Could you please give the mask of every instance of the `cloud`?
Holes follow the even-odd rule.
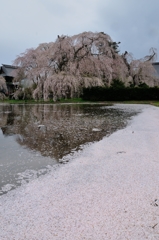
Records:
[[[158,0],[138,0],[120,0],[116,1],[108,0],[46,0],[13,0],[6,0],[1,3],[1,9],[0,20],[3,31],[1,27],[0,50],[0,63],[8,62],[8,65],[19,54],[28,48],[37,47],[39,43],[55,41],[57,35],[73,35],[85,31],[103,31],[111,36],[114,41],[121,41],[121,52],[126,50],[133,53],[135,57],[139,58],[147,54],[150,47],[158,48],[159,42],[159,32],[158,28],[159,16],[158,12],[159,6]]]
[[[138,58],[140,58],[148,53],[149,49],[153,47],[157,48],[159,44],[159,33],[158,28],[159,16],[158,12],[159,6],[159,2],[156,0],[149,1],[139,0],[141,1],[133,0],[121,0],[117,3],[113,3],[109,0],[105,1],[101,1],[101,4],[98,9],[99,13],[101,17],[99,22],[102,26],[103,30],[107,31],[110,36],[115,40],[121,40],[121,50],[124,51],[126,50],[133,53]]]
[[[5,58],[10,62],[15,55],[14,53],[15,51],[17,56],[23,48],[22,52],[24,52],[26,48],[36,47],[39,43],[46,42],[54,41],[58,35],[73,35],[79,33],[83,31],[89,31],[91,28],[94,32],[97,27],[95,23],[96,19],[95,7],[99,1],[95,0],[86,0],[76,1],[70,0],[66,1],[66,0],[26,0],[7,0],[1,4],[0,22],[3,23],[3,34],[0,41],[0,48],[1,52],[0,57],[1,62],[3,63]],[[10,54],[11,58],[9,60],[8,56],[7,49],[12,47],[12,50]],[[2,43],[6,50],[6,54],[2,56]]]

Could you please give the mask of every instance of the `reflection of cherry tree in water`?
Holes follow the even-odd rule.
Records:
[[[8,124],[5,120],[5,127],[2,127],[3,131],[5,135],[12,135],[16,134],[16,139],[19,144],[27,147],[30,149],[38,151],[44,156],[50,156],[56,159],[60,159],[65,155],[81,148],[81,144],[82,145],[89,142],[97,141],[101,139],[106,135],[111,133],[117,129],[125,126],[125,117],[128,117],[132,115],[132,113],[126,114],[124,115],[121,111],[116,109],[102,108],[98,105],[36,105],[14,105],[11,112],[6,113],[5,118],[7,114],[8,122],[11,117],[12,121]]]

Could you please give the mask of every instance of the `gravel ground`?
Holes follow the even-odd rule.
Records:
[[[41,177],[27,184],[0,197],[0,240],[82,240],[111,240],[143,240],[147,239],[154,240],[159,240],[159,108],[143,105],[133,105],[133,107],[142,108],[142,113],[132,119],[126,129],[120,130],[98,142],[87,147],[69,163],[52,170],[50,174]],[[126,105],[127,109],[132,106]]]

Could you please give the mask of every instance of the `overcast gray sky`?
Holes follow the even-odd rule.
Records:
[[[134,58],[141,58],[148,54],[151,47],[157,48],[159,53],[159,0],[0,0],[0,23],[1,27],[0,40],[0,64],[12,64],[15,57],[29,48],[36,48],[40,43],[56,41],[57,35],[62,35],[62,34],[71,36],[86,31],[99,32],[101,31],[107,33],[115,41],[120,41],[120,51],[122,54],[125,50],[129,52],[133,53]]]

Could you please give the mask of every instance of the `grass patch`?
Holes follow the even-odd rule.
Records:
[[[61,99],[55,102],[52,100],[46,101],[42,100],[44,99],[36,101],[34,100],[16,100],[10,99],[4,100],[0,100],[0,103],[17,104],[40,104],[40,103],[44,104],[48,104],[52,103],[50,104],[65,103],[80,103],[87,102],[85,101],[81,98],[74,98],[72,99]]]
[[[0,100],[0,103],[17,104],[50,104],[67,103],[85,103],[104,104],[108,105],[117,104],[148,104],[153,105],[159,107],[159,101],[127,101],[95,101],[88,101],[84,100],[81,98],[74,98],[72,99],[61,99],[56,102],[52,101],[54,100],[47,101],[39,100],[40,101],[30,100]]]
[[[17,100],[9,99],[7,100],[0,100],[0,103],[4,103],[13,104],[27,104],[25,103],[29,104],[28,103],[32,104],[30,103],[34,104],[37,103],[33,100]]]
[[[64,103],[80,103],[87,102],[85,101],[81,98],[73,98],[71,99],[61,99],[57,102]]]
[[[157,106],[159,107],[159,101],[151,101],[145,100],[147,101],[124,101],[121,103],[130,104],[147,104]],[[119,103],[119,102],[118,101],[118,103]]]
[[[152,105],[159,107],[159,102],[151,102],[153,103],[149,103]]]

